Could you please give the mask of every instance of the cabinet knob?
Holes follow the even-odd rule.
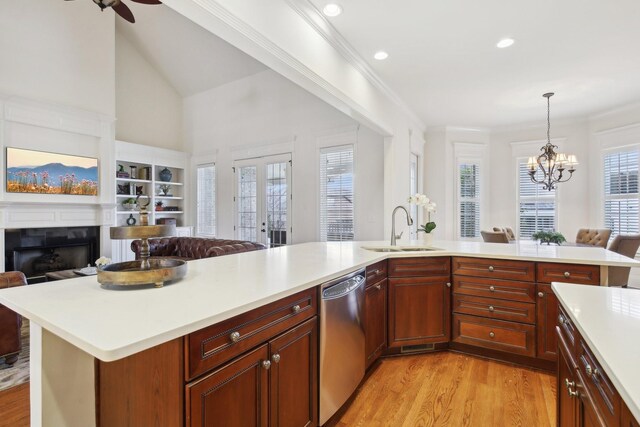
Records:
[[[565,271],[564,273],[564,277],[567,278],[571,277],[570,276],[570,272],[569,271]]]
[[[378,284],[374,286],[377,290],[381,290],[381,284]]]
[[[580,395],[579,391],[577,390],[574,391],[570,388],[568,388],[568,395],[573,398],[574,397],[579,397]]]
[[[273,362],[277,364],[278,363],[279,363],[281,356],[277,353],[272,356],[272,358]]]
[[[297,314],[298,313],[300,312],[301,308],[299,305],[295,305],[292,307],[292,311]]]
[[[493,306],[489,306],[488,309],[491,313],[492,312],[494,311],[494,307]]]
[[[538,297],[542,298],[544,297],[544,293],[542,292],[538,292]]]
[[[560,325],[564,324],[564,322],[565,320],[563,315],[561,314],[559,315],[558,316],[558,324]]]
[[[491,273],[492,272],[494,271],[494,267],[493,266],[489,266],[488,269]]]
[[[378,269],[376,269],[374,273],[377,275],[381,273],[382,272]]]
[[[267,370],[270,369],[271,365],[271,362],[268,360],[264,360],[262,363],[263,368]]]
[[[575,387],[575,381],[569,381],[569,379],[567,378],[565,378],[565,385],[567,389],[569,389],[573,387]]]
[[[449,281],[448,283],[447,281],[446,286],[450,288],[451,287],[451,283]]]
[[[593,374],[593,370],[590,364],[587,364],[585,368],[587,375],[590,376]]]
[[[231,341],[235,343],[239,341],[241,336],[239,332],[236,331],[231,333],[230,336]]]
[[[490,337],[493,338],[495,337],[495,334],[492,330],[489,334]]]
[[[494,286],[490,286],[489,288],[490,292],[495,292],[495,288]]]

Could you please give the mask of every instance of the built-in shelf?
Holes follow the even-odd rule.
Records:
[[[159,195],[155,196],[155,199],[160,200],[183,200],[183,197],[175,196],[157,196]]]
[[[174,214],[183,214],[183,211],[155,211],[156,216],[157,215]]]
[[[117,211],[115,212],[119,215],[126,215],[128,214],[139,215],[139,212],[137,211]]]
[[[161,181],[157,181],[154,183],[162,185],[163,184],[175,186],[183,186],[184,184],[180,182],[169,182]]]
[[[150,183],[153,181],[149,180],[145,180],[128,178],[116,178],[116,181],[123,182],[143,183]]]

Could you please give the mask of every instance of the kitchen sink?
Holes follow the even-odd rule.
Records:
[[[421,252],[442,251],[443,249],[427,246],[419,247],[421,246],[389,246],[367,247],[363,246],[362,248],[366,250],[377,252]]]

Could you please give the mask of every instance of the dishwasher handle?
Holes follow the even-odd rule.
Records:
[[[364,284],[365,280],[364,276],[358,275],[351,278],[324,289],[323,288],[322,295],[322,299],[325,300],[334,299],[342,297],[356,290],[356,289]]]

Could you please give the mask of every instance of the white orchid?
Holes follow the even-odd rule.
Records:
[[[95,263],[96,266],[101,267],[109,264],[113,261],[109,258],[104,256],[102,256],[96,260]]]
[[[418,231],[421,231],[427,233],[431,233],[436,227],[436,223],[431,221],[431,213],[436,211],[436,203],[431,201],[425,194],[416,193],[408,198],[408,203],[418,206],[423,207],[427,212],[427,223],[418,227]]]

